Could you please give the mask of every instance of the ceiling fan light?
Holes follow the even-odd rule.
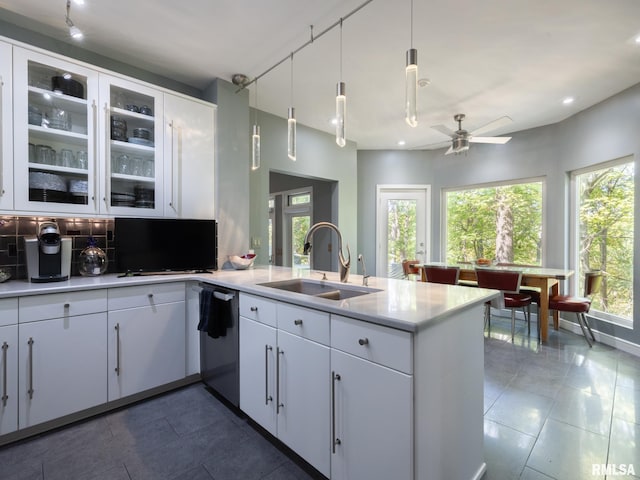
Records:
[[[453,139],[452,147],[454,152],[456,153],[460,153],[465,151],[469,149],[469,139],[466,137],[458,137]]]
[[[83,33],[82,32],[79,28],[74,25],[69,28],[69,33],[72,38],[76,39],[80,39],[83,37]]]

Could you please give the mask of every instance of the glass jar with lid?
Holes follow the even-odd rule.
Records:
[[[87,247],[80,253],[78,261],[79,263],[79,273],[83,276],[97,276],[102,274],[107,270],[108,260],[106,254],[102,249],[98,247],[94,238],[89,236],[87,243]]]

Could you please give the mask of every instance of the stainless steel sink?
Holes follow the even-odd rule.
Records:
[[[307,279],[292,279],[287,280],[258,284],[261,286],[269,287],[307,295],[335,300],[340,300],[382,291],[378,289],[330,283],[322,281],[318,281]]]

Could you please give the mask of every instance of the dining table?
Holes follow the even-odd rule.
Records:
[[[538,319],[540,327],[541,342],[546,342],[548,337],[549,315],[549,300],[550,296],[558,295],[560,291],[560,282],[568,279],[574,274],[573,270],[561,268],[552,268],[535,266],[511,265],[477,265],[473,263],[452,263],[431,262],[417,265],[421,272],[421,280],[426,282],[426,272],[423,267],[435,265],[440,266],[455,266],[460,268],[459,280],[465,282],[476,282],[476,269],[485,268],[516,271],[522,272],[521,285],[540,289],[540,303],[538,307]],[[553,311],[553,326],[556,331],[559,327],[559,318],[558,311]]]

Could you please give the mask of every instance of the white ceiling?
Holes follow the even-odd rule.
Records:
[[[397,141],[403,139],[409,149],[446,141],[447,137],[429,127],[441,123],[455,130],[454,113],[466,113],[465,127],[470,131],[506,114],[514,123],[482,135],[498,135],[557,122],[640,82],[640,46],[634,39],[640,32],[640,0],[413,0],[413,46],[418,49],[419,78],[429,78],[430,85],[418,90],[419,127],[411,128],[403,122],[405,52],[410,46],[410,0],[374,0],[343,22],[343,79],[347,89],[347,137],[363,149],[398,149]],[[311,38],[311,24],[316,35],[363,4],[365,0],[108,0],[85,0],[85,6],[71,5],[71,19],[85,32],[82,47],[202,89],[216,76],[230,81],[235,72],[254,78],[282,59],[286,61],[259,80],[258,108],[284,118],[291,103],[291,63],[287,56]],[[338,26],[293,56],[293,103],[299,123],[332,133],[330,121],[334,114],[336,82],[340,79]],[[66,0],[0,0],[0,16],[10,22],[71,43],[64,20]],[[565,96],[575,96],[575,102],[568,107],[560,103]],[[255,106],[255,94],[252,86],[251,103]]]

